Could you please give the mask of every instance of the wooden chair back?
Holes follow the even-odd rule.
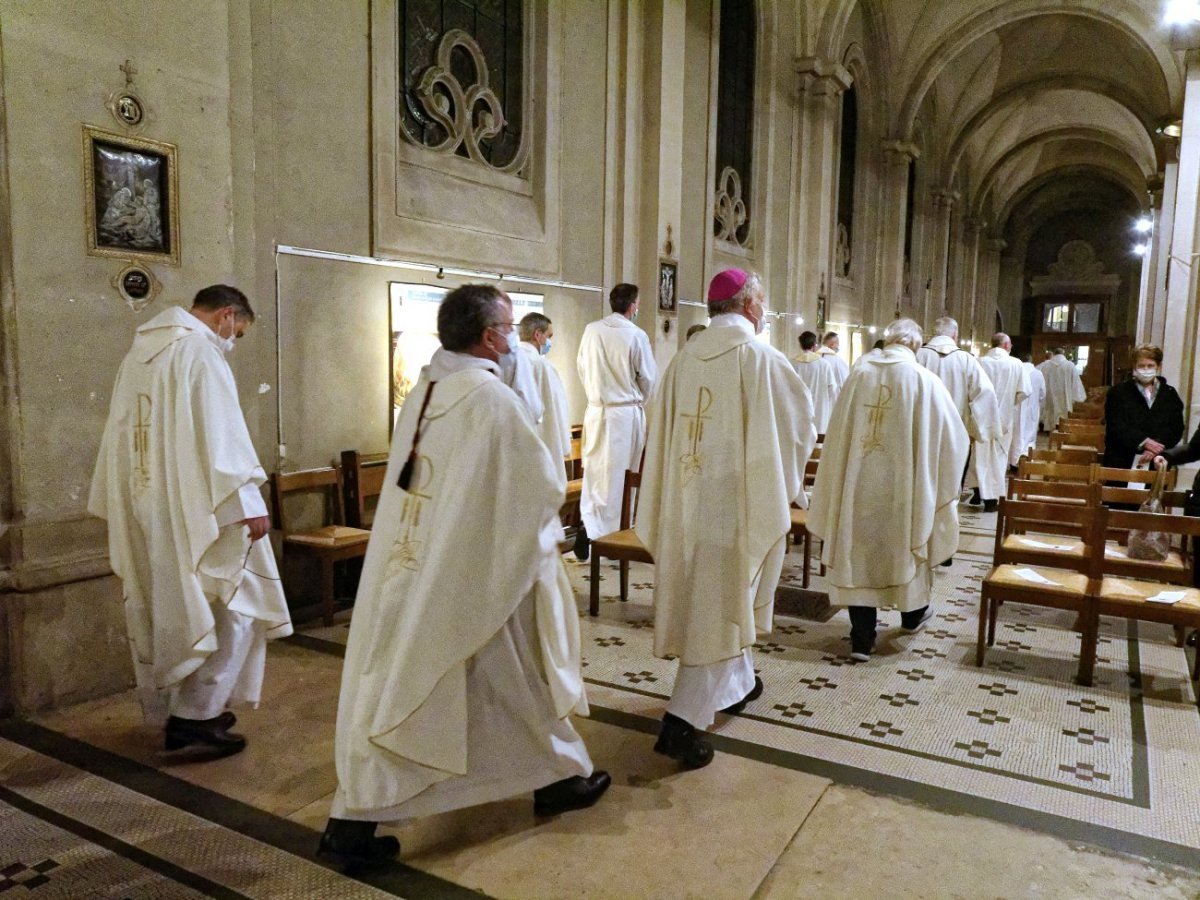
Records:
[[[1091,482],[1103,484],[1110,482],[1129,483],[1153,485],[1158,475],[1157,471],[1152,469],[1131,469],[1111,467],[1096,464],[1092,466]],[[1177,469],[1168,469],[1164,473],[1164,490],[1174,490],[1177,478]]]
[[[1037,448],[1032,451],[1031,457],[1032,461],[1051,462],[1072,465],[1091,465],[1097,461],[1099,454],[1095,449],[1089,448],[1049,449]]]
[[[288,519],[285,498],[290,494],[319,492],[324,495],[325,507],[321,525],[345,525],[342,501],[343,490],[340,470],[334,467],[321,467],[288,473],[272,472],[269,476],[273,525],[285,534],[297,530],[292,528]]]
[[[999,502],[994,551],[994,566],[1007,564],[1048,565],[1098,578],[1103,550],[1102,531],[1104,510],[1097,505],[1015,500],[1002,497]],[[1047,551],[1006,540],[1009,536],[1048,532],[1048,526],[1054,528],[1048,533],[1070,535],[1083,543],[1082,554],[1054,556],[1052,562],[1048,563]]]
[[[347,450],[342,452],[340,459],[342,479],[343,505],[345,512],[345,525],[352,527],[369,529],[373,521],[376,506],[384,485],[388,458],[388,452],[362,453],[356,450]]]
[[[626,469],[622,495],[622,502],[620,516],[620,527],[622,531],[631,528],[636,517],[637,509],[637,500],[633,496],[635,490],[640,495],[641,473]]]
[[[1059,430],[1074,435],[1103,435],[1105,431],[1105,426],[1092,420],[1075,420],[1068,418],[1060,423]]]
[[[1081,465],[1021,459],[1019,463],[1018,472],[1018,478],[1024,480],[1061,481],[1073,481],[1086,483],[1090,481],[1091,470],[1089,465]]]
[[[568,480],[574,480],[581,479],[583,475],[582,454],[582,424],[575,424],[570,427],[570,454],[566,462]]]
[[[1088,447],[1100,451],[1104,450],[1104,433],[1094,434],[1073,434],[1057,430],[1050,434],[1048,446],[1052,449],[1061,449],[1065,447]]]

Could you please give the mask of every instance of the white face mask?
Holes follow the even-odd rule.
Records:
[[[539,351],[540,355],[546,355],[550,352],[552,344],[552,340],[548,338],[541,347]]]
[[[1140,367],[1134,370],[1135,377],[1141,384],[1150,384],[1158,377],[1158,371],[1156,367]]]
[[[235,347],[236,333],[236,316],[231,316],[229,320],[233,327],[229,335],[225,337],[221,332],[219,324],[218,326],[217,335],[220,349],[226,354],[230,353]]]

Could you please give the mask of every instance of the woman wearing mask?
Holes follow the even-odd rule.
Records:
[[[1105,404],[1106,438],[1103,464],[1110,467],[1131,468],[1136,459],[1147,463],[1179,442],[1184,432],[1183,405],[1178,393],[1160,374],[1163,355],[1159,347],[1144,343],[1133,350],[1133,379],[1109,388]]]

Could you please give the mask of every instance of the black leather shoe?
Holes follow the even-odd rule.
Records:
[[[759,698],[763,692],[764,686],[761,678],[756,675],[752,689],[739,701],[721,710],[722,713],[731,715],[742,711],[748,703],[753,701]]]
[[[401,843],[393,836],[373,836],[378,823],[330,818],[319,845],[318,856],[329,858],[341,864],[345,870],[379,865],[398,857]]]
[[[242,751],[248,745],[243,735],[231,733],[220,724],[220,716],[207,720],[192,720],[169,716],[165,730],[165,747],[167,751],[192,750],[201,751],[210,756],[228,756]]]
[[[983,502],[982,498],[978,489],[977,488],[973,490],[972,496],[966,502],[971,506],[980,506]]]
[[[692,725],[679,717],[666,712],[660,735],[654,747],[654,751],[672,758],[681,763],[684,768],[697,769],[708,765],[714,757],[714,751],[710,743],[701,739]]]
[[[983,507],[984,512],[996,512],[998,509],[998,500],[994,499],[984,500]]]
[[[587,534],[584,526],[581,523],[576,534],[575,543],[573,551],[577,559],[581,561],[586,561],[589,557],[590,539]]]
[[[953,556],[948,559],[940,563],[940,566],[944,567],[948,567],[952,566],[954,560]]]
[[[539,816],[550,816],[573,810],[587,808],[597,802],[611,784],[611,777],[606,771],[596,770],[589,777],[575,776],[561,780],[534,791],[534,813]]]

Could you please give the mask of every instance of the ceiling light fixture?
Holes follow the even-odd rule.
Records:
[[[1141,234],[1149,233],[1153,227],[1153,221],[1148,217],[1143,216],[1136,220],[1134,224],[1134,230]]]
[[[1133,245],[1132,252],[1138,256],[1145,256],[1149,249],[1149,245],[1145,243]]]
[[[1182,119],[1170,119],[1162,121],[1156,128],[1155,132],[1165,137],[1173,139],[1180,139],[1182,132]]]
[[[1164,25],[1183,25],[1192,23],[1200,20],[1200,0],[1168,0],[1164,15]]]

